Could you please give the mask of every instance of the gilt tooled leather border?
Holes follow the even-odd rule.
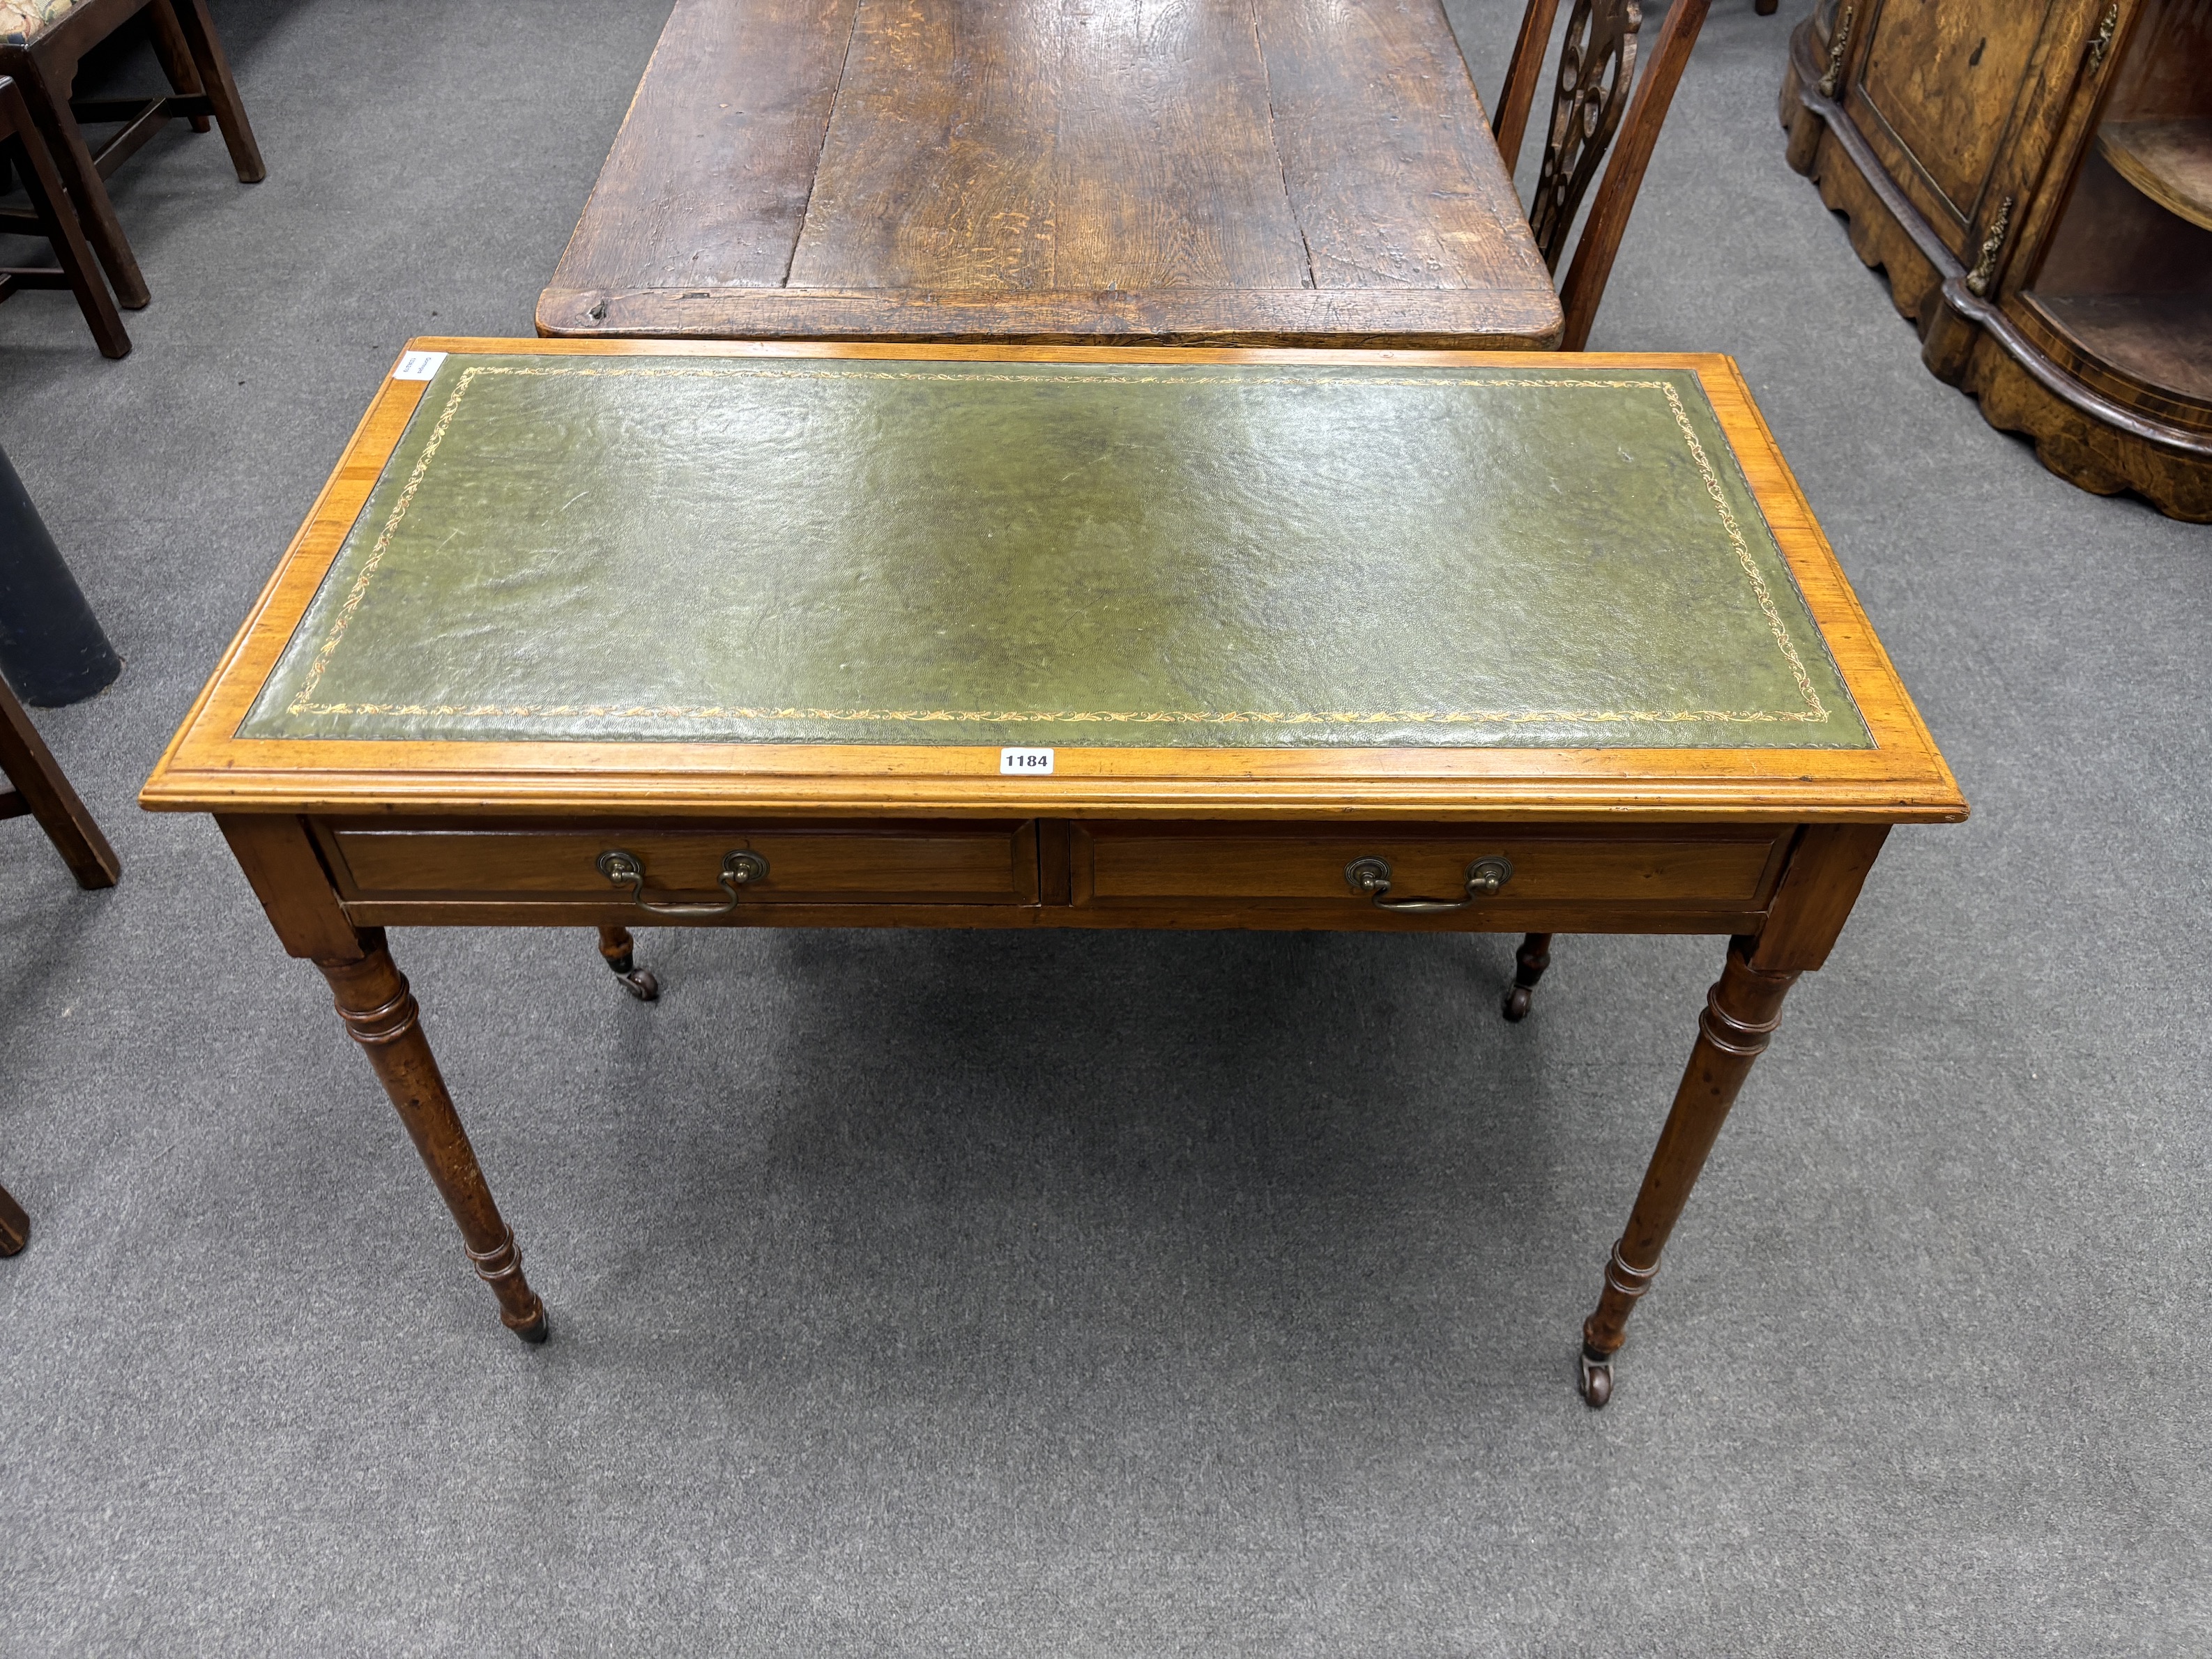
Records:
[[[1577,723],[1826,723],[1831,719],[1780,614],[1675,386],[1668,380],[1612,377],[1415,377],[1001,373],[842,368],[807,370],[747,365],[711,368],[695,367],[479,364],[465,368],[380,532],[286,712],[289,714],[560,719],[581,716],[652,720],[811,720],[829,722],[1255,726],[1529,725]],[[1684,710],[1338,711],[1334,712],[878,709],[557,706],[374,704],[315,702],[313,695],[338,648],[468,392],[477,378],[487,375],[1054,382],[1109,381],[1117,384],[1358,386],[1656,390],[1663,395],[1771,633],[1805,701],[1802,709]]]

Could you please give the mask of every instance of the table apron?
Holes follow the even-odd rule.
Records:
[[[1237,907],[1164,904],[1087,910],[1064,905],[791,904],[744,908],[709,919],[661,917],[617,904],[380,901],[346,903],[345,915],[356,927],[544,927],[868,928],[895,927],[1005,929],[1036,927],[1116,930],[1359,931],[1389,933],[1555,933],[1738,935],[1759,932],[1765,912],[1644,908],[1628,904],[1510,904],[1443,915],[1389,913],[1366,905],[1249,904]]]

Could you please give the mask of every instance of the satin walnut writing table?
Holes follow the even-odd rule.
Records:
[[[213,812],[289,952],[315,961],[406,1124],[512,1329],[542,1339],[546,1319],[454,1110],[383,930],[404,925],[595,926],[611,964],[643,995],[629,926],[1222,927],[1503,931],[1524,934],[1508,1018],[1526,1012],[1555,932],[1680,932],[1729,936],[1686,1073],[1583,1334],[1583,1390],[1603,1404],[1626,1320],[1792,981],[1825,960],[1892,825],[1962,818],[1965,802],[1858,609],[1732,365],[1723,357],[462,341],[417,341],[407,379],[390,378],[249,620],[144,789],[149,808]]]

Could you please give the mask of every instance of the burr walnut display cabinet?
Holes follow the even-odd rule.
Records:
[[[1849,215],[1852,243],[1865,261],[1887,267],[1898,308],[1919,322],[1929,368],[1975,397],[1992,425],[2029,434],[2046,466],[2100,494],[2133,489],[2175,517],[2212,521],[2212,0],[1822,0],[1794,36],[1780,103],[1791,165],[1814,179],[1826,204]]]
[[[214,813],[287,950],[319,967],[426,1162],[510,1328],[538,1340],[547,1322],[440,1075],[385,930],[416,925],[591,927],[624,986],[650,1000],[633,926],[1467,930],[1522,935],[1505,1017],[1525,1015],[1556,932],[1692,932],[1729,939],[1683,1079],[1583,1334],[1583,1392],[1602,1405],[1626,1320],[1792,981],[1824,962],[1892,825],[1962,818],[1966,805],[1838,570],[1732,363],[1717,356],[452,340],[417,342],[386,381],[301,533],[143,791],[149,808]]]

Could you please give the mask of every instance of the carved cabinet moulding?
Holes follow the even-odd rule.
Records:
[[[2212,233],[2191,212],[2201,179],[2212,178],[2212,4],[2203,0],[2051,0],[1911,7],[1877,0],[1824,0],[1794,36],[1780,106],[1790,166],[1815,181],[1826,204],[1848,216],[1854,250],[1887,274],[1898,309],[1918,322],[1929,369],[1975,398],[1990,424],[2029,434],[2050,469],[2094,493],[2138,492],[2170,516],[2212,522]]]

